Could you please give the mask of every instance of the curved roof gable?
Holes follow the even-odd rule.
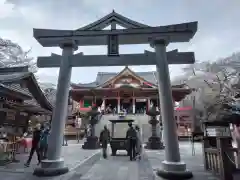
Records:
[[[98,85],[97,89],[98,88],[103,88],[103,87],[113,83],[122,76],[125,75],[130,75],[139,80],[142,82],[146,82],[147,84],[152,86],[155,87],[156,87],[156,83],[151,82],[153,81],[150,82],[146,79],[140,76],[136,73],[134,72],[126,66],[122,71],[117,74],[114,75],[116,76],[113,76],[106,81],[102,84]],[[152,74],[152,78],[154,77],[154,74]],[[145,72],[148,73],[147,75],[149,75],[149,73],[150,72]],[[142,74],[144,73],[143,71]],[[154,79],[150,79],[152,80]],[[151,72],[150,73],[151,75]]]
[[[72,89],[76,89],[81,88],[81,89],[101,87],[109,81],[113,79],[115,77],[121,74],[126,68],[126,66],[122,71],[118,73],[114,72],[100,72],[98,73],[95,81],[90,83],[81,83],[75,84],[77,83],[71,83],[71,87]],[[131,72],[133,76],[140,78],[149,84],[157,85],[157,77],[156,79],[157,74],[156,71],[144,72],[134,72],[130,69],[127,67]]]
[[[117,13],[113,10],[111,13],[94,22],[87,25],[81,28],[77,29],[78,30],[101,30],[108,26],[109,25],[114,21],[121,26],[125,28],[140,28],[149,27],[149,26],[135,21],[121,15]]]

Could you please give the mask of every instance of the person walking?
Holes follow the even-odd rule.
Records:
[[[66,125],[65,126],[64,130],[63,139],[62,146],[68,146],[67,132]]]
[[[32,142],[32,146],[30,152],[29,157],[26,163],[25,164],[26,167],[29,167],[30,164],[33,156],[34,152],[36,152],[38,160],[38,166],[41,162],[40,148],[39,141],[40,143],[41,133],[41,124],[37,124],[33,132]]]
[[[126,139],[128,140],[129,150],[128,152],[130,157],[130,161],[135,160],[136,152],[135,153],[136,147],[137,137],[137,133],[135,129],[134,130],[133,126],[131,122],[129,123],[128,124],[129,127],[126,133]]]
[[[42,132],[42,133],[40,141],[40,147],[41,159],[46,159],[47,157],[48,142],[48,138],[50,130],[47,126]]]
[[[82,120],[80,116],[76,116],[75,122],[76,134],[76,138],[78,144],[80,141],[81,132]]]
[[[113,110],[113,115],[115,115],[117,111],[116,107],[114,107]]]
[[[136,124],[135,129],[137,133],[136,149],[136,156],[140,159],[141,159],[142,149],[142,141],[139,125],[138,127]]]
[[[110,132],[107,127],[106,125],[105,125],[103,130],[101,131],[99,140],[101,144],[103,156],[103,158],[105,158],[106,160],[107,156],[107,147],[110,140]]]

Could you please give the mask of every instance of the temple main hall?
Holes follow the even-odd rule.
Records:
[[[71,85],[71,95],[74,100],[80,103],[80,111],[88,111],[92,105],[98,103],[96,102],[103,99],[103,109],[105,110],[110,106],[112,110],[115,108],[117,113],[124,109],[133,114],[141,113],[141,109],[147,110],[150,106],[151,102],[156,102],[159,108],[158,88],[158,84],[155,71],[147,72],[136,72],[132,71],[129,67],[125,67],[122,71],[118,73],[106,72],[99,72],[94,82],[84,84],[80,83],[77,84],[73,83]],[[187,95],[191,93],[191,89],[182,84],[172,86],[172,90],[173,100],[177,102],[181,101]]]
[[[106,114],[118,113],[125,110],[129,114],[144,114],[150,107],[152,103],[156,103],[158,108],[160,107],[159,103],[158,88],[157,76],[157,72],[153,71],[149,72],[135,72],[126,66],[123,70],[117,73],[109,72],[98,72],[96,79],[94,82],[84,84],[80,83],[77,84],[73,83],[71,85],[70,95],[75,101],[79,102],[79,112],[88,112],[93,104],[99,104],[99,102],[102,102],[101,110]],[[191,108],[183,108],[175,108],[175,117],[179,127],[191,127],[192,123],[192,113]],[[183,84],[182,84],[172,86],[172,93],[173,101],[179,102],[191,93],[191,89]]]

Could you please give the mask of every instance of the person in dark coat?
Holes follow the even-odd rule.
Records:
[[[128,141],[129,150],[128,151],[130,158],[131,162],[134,158],[135,160],[136,153],[136,149],[137,137],[137,133],[132,124],[133,123],[129,123],[128,125],[129,127],[126,133],[126,138]]]
[[[27,167],[30,165],[34,152],[36,152],[38,160],[38,166],[41,162],[40,146],[39,142],[40,144],[41,135],[42,131],[41,133],[41,125],[39,124],[37,124],[33,132],[32,142],[32,146],[30,152],[29,157],[26,163],[25,164],[26,168]]]
[[[42,132],[40,143],[40,149],[41,155],[41,159],[46,159],[47,157],[48,142],[48,138],[50,133],[50,130],[47,126]]]
[[[101,131],[99,140],[100,140],[101,145],[102,149],[103,157],[104,158],[106,159],[107,157],[107,147],[110,140],[110,133],[106,125],[105,125],[103,130]]]

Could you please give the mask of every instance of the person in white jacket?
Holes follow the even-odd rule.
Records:
[[[136,154],[138,158],[139,156],[139,160],[141,158],[142,150],[142,141],[141,134],[139,126],[137,126],[136,124],[135,129],[137,133],[137,137],[136,150]]]

